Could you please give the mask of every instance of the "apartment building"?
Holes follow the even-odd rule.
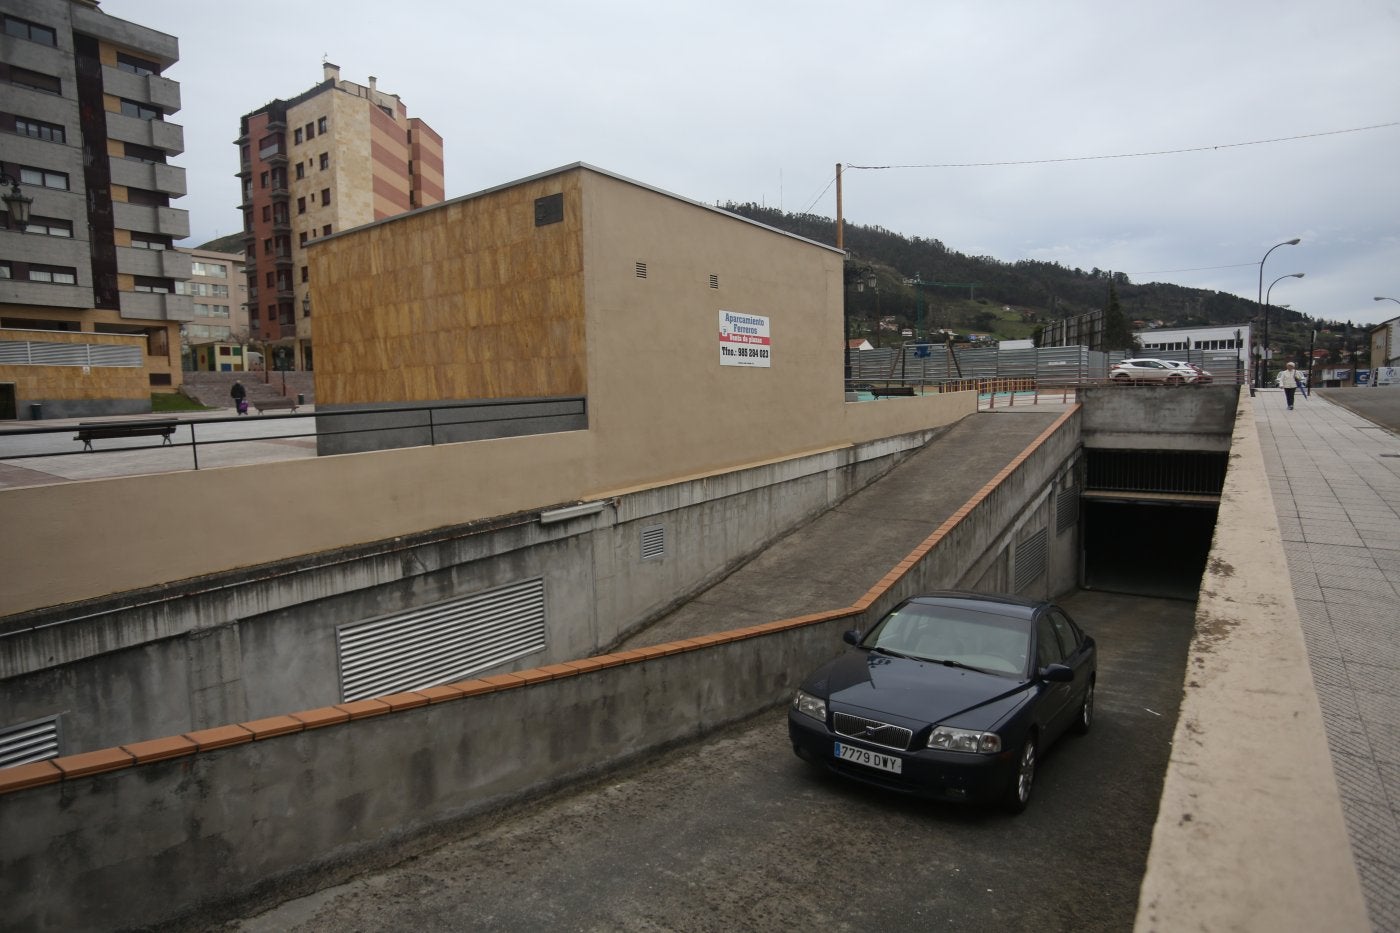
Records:
[[[260,354],[249,345],[247,290],[243,254],[199,249],[181,249],[191,258],[191,273],[188,281],[176,283],[176,293],[191,296],[193,317],[181,326],[182,369],[204,371],[243,371],[262,367]]]
[[[378,90],[376,77],[369,77],[367,86],[340,79],[339,66],[325,63],[322,83],[289,100],[277,100],[241,117],[239,144],[250,335],[254,345],[267,348],[269,367],[275,370],[314,369],[312,324],[315,296],[305,253],[308,244],[332,234],[444,200],[443,139],[419,118],[410,118],[399,96]]]
[[[183,128],[166,118],[180,110],[180,86],[161,74],[179,59],[176,38],[102,13],[97,0],[0,0],[0,171],[28,197],[28,222],[22,226],[8,203],[0,217],[0,419],[149,411],[151,391],[172,391],[181,383],[179,324],[192,318],[192,299],[177,292],[176,283],[190,276],[190,257],[175,250],[173,242],[189,235],[188,214],[170,204],[186,193],[185,171],[169,162],[183,151]]]

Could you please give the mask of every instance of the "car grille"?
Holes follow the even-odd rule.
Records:
[[[836,732],[841,735],[889,748],[902,751],[908,750],[912,737],[912,730],[836,711],[833,715],[833,725]]]

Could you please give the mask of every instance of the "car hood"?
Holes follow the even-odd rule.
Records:
[[[925,661],[894,657],[853,648],[819,670],[804,684],[804,690],[827,698],[834,707],[859,709],[925,723],[939,723],[962,717],[967,728],[989,728],[1020,704],[1031,684],[1024,681]]]

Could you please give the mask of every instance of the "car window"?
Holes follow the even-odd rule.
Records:
[[[1059,637],[1060,642],[1065,650],[1065,655],[1069,656],[1077,650],[1079,642],[1077,633],[1069,619],[1061,612],[1051,609],[1047,614]]]
[[[1061,646],[1053,624],[1048,617],[1042,615],[1037,622],[1037,665],[1042,668],[1050,664],[1061,662],[1064,658],[1065,654]]]

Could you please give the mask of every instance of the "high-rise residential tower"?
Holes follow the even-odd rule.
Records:
[[[179,325],[193,316],[190,296],[177,294],[176,283],[190,277],[190,257],[175,251],[173,242],[189,235],[188,214],[170,205],[186,193],[185,171],[169,162],[184,150],[183,128],[166,119],[181,109],[179,85],[161,74],[178,60],[178,41],[172,36],[104,14],[96,0],[0,0],[0,171],[8,180],[0,223],[0,418],[77,415],[150,410],[150,392],[172,389],[180,383]],[[15,184],[27,202],[28,222],[23,224]]]
[[[343,230],[444,200],[443,139],[419,118],[410,118],[399,96],[380,91],[373,76],[366,87],[340,78],[338,65],[325,63],[322,83],[289,100],[275,100],[242,117],[238,139],[251,341],[268,349],[271,369],[313,369],[312,334],[315,288],[309,278],[304,249],[309,242]]]

